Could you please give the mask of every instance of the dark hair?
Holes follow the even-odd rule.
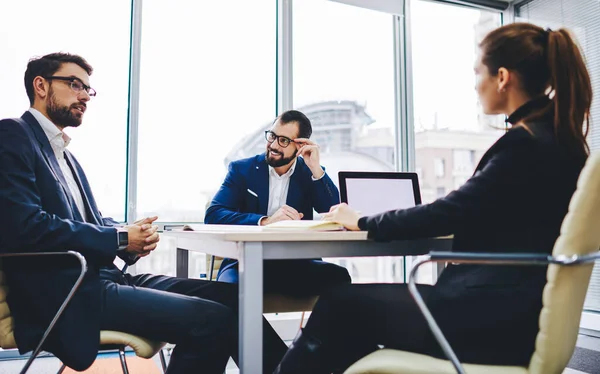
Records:
[[[551,88],[549,105],[523,119],[525,123],[534,121],[546,116],[554,116],[554,130],[560,142],[576,153],[585,155],[589,154],[589,147],[586,141],[586,137],[589,130],[589,119],[592,100],[592,87],[590,77],[580,50],[568,31],[564,28],[554,31],[526,23],[513,23],[499,28],[489,33],[480,44],[482,55],[482,62],[488,69],[491,75],[495,76],[501,67],[516,73],[519,77],[523,90],[532,98],[547,94]]]
[[[304,138],[309,139],[312,134],[312,126],[310,121],[306,115],[299,111],[295,110],[288,110],[276,118],[275,122],[280,121],[280,123],[284,125],[295,122],[298,126],[299,131],[297,136],[300,138]]]
[[[25,88],[31,105],[33,105],[35,96],[33,86],[33,80],[38,76],[47,77],[52,75],[60,68],[63,63],[75,63],[87,72],[88,75],[92,75],[93,69],[83,57],[72,54],[59,52],[50,54],[40,57],[31,59],[28,63],[24,78]]]

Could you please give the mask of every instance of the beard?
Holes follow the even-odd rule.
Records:
[[[54,124],[63,127],[78,127],[82,122],[82,116],[78,116],[73,114],[71,110],[75,105],[82,105],[79,103],[75,103],[69,106],[62,106],[57,102],[56,98],[52,89],[49,89],[49,98],[46,104],[46,111],[48,115]]]
[[[294,152],[290,157],[283,157],[283,153],[279,153],[280,156],[281,154],[281,158],[276,159],[272,156],[270,154],[271,151],[276,152],[278,151],[273,150],[269,149],[271,148],[267,148],[267,155],[266,160],[268,165],[272,167],[279,167],[287,165],[294,161],[296,157],[298,151],[296,149]]]

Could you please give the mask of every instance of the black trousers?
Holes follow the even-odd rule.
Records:
[[[144,274],[132,276],[128,274],[116,274],[116,268],[109,273],[103,269],[103,284],[101,308],[101,329],[126,332],[154,340],[177,344],[170,358],[167,374],[189,373],[222,374],[230,356],[238,363],[238,294],[237,285],[192,279],[177,278],[158,275]],[[263,361],[264,373],[272,373],[286,351],[287,347],[267,321],[263,319],[264,343],[264,354]]]
[[[320,295],[325,290],[332,287],[351,283],[351,278],[346,268],[332,263],[316,259],[312,260],[307,259],[305,260],[272,260],[264,261],[263,266],[263,288],[265,293],[275,293],[298,297],[307,296]],[[233,283],[239,283],[239,278],[238,263],[218,274],[218,280],[222,282]]]
[[[303,332],[320,340],[325,358],[322,362],[324,372],[342,372],[353,363],[381,346],[420,353],[434,354],[438,349],[424,318],[419,311],[409,292],[406,284],[354,284],[333,289],[321,296],[314,309]],[[421,285],[418,289],[426,300],[433,286]]]

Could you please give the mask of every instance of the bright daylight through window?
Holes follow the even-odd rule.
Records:
[[[0,1],[0,50],[2,54],[0,74],[0,118],[20,117],[29,105],[23,82],[23,76],[28,60],[32,57],[60,51],[82,55],[95,69],[90,79],[92,87],[99,92],[88,104],[83,124],[78,128],[70,128],[65,131],[72,139],[68,148],[77,158],[85,170],[101,212],[121,222],[125,217],[127,124],[130,24],[131,14],[131,5],[128,1],[108,0],[100,2],[85,2],[74,0],[62,0],[59,8],[55,2],[43,0]],[[53,23],[51,33],[46,35],[40,34],[40,27],[46,27],[48,18],[58,18],[70,21]],[[94,14],[94,17],[85,17],[84,26],[81,26],[82,14]],[[81,27],[82,32],[73,32],[74,27]],[[36,12],[29,11],[36,8]]]

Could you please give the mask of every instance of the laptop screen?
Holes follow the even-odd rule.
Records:
[[[421,203],[421,200],[417,177],[416,173],[349,172],[339,172],[340,184],[341,202],[346,202],[353,209],[359,211],[361,215],[372,215],[391,210],[404,209],[416,206]]]

